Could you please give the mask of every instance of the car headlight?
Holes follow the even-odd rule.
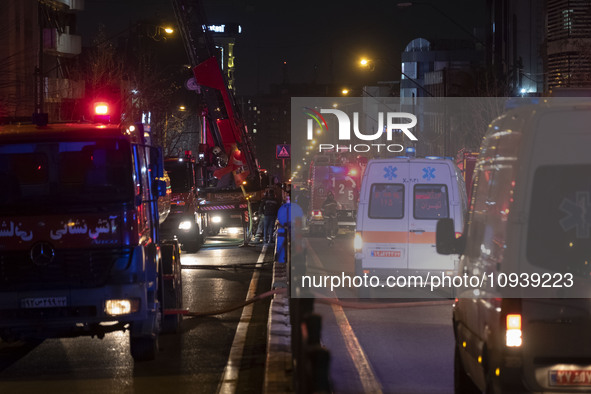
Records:
[[[178,225],[179,230],[190,230],[192,226],[192,222],[188,220],[187,220],[179,223],[179,227]]]
[[[221,223],[222,219],[220,216],[214,216],[211,218],[211,222],[214,223]]]

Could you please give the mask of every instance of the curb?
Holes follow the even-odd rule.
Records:
[[[291,330],[289,304],[289,299],[288,294],[275,294],[270,304],[269,314],[267,328],[267,355],[265,367],[265,372],[263,392],[268,394],[277,393],[293,393],[292,368],[291,335]],[[272,289],[287,287],[287,277],[286,264],[282,263],[274,262],[273,271]]]

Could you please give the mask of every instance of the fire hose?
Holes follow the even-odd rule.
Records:
[[[255,302],[260,301],[273,295],[282,293],[286,293],[287,289],[285,288],[277,288],[258,295],[250,299],[235,305],[228,307],[224,309],[212,311],[196,312],[191,311],[182,309],[168,309],[164,311],[164,315],[170,315],[179,314],[184,316],[195,317],[199,317],[210,316],[227,313],[244,307]]]

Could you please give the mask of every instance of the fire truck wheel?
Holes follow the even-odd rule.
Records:
[[[152,242],[146,250],[146,267],[150,267],[147,271],[147,277],[148,283],[154,283],[147,290],[146,304],[147,316],[145,320],[132,323],[130,330],[130,352],[135,362],[149,361],[155,359],[158,349],[158,335],[161,328],[163,305],[160,301],[162,298],[163,283],[162,278],[163,277],[161,256]]]
[[[172,243],[161,245],[162,263],[163,273],[167,275],[174,275],[173,279],[163,280],[162,302],[164,309],[182,309],[183,305],[182,294],[182,280],[180,254],[178,248],[178,244]],[[179,332],[182,321],[182,314],[174,314],[172,315],[164,315],[162,321],[162,334],[175,333]]]
[[[137,362],[154,360],[158,351],[158,340],[157,336],[136,336],[130,335],[130,349],[133,359]]]

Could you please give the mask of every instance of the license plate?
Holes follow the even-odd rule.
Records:
[[[401,257],[401,251],[397,250],[372,250],[371,253],[371,257],[379,257],[392,258],[396,258]]]
[[[230,218],[241,218],[241,215],[237,214],[234,214],[230,215]]]
[[[67,297],[41,297],[39,298],[29,298],[21,299],[21,308],[26,308],[30,309],[35,308],[46,308],[63,307],[67,306]]]
[[[552,386],[591,386],[591,370],[550,370],[549,373],[549,384]]]

